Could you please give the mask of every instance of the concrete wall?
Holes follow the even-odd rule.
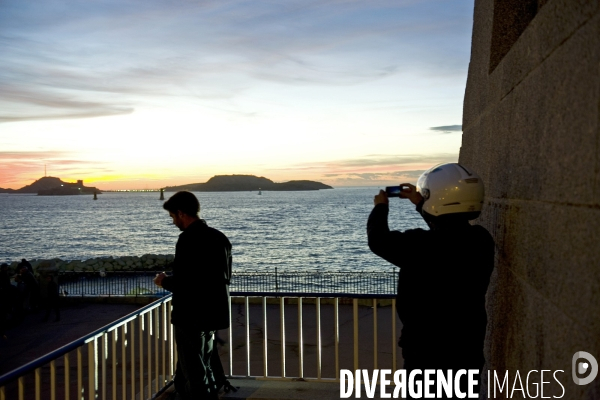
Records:
[[[564,399],[600,399],[600,376],[588,386],[575,385],[571,377],[571,358],[576,351],[588,351],[600,361],[600,135],[600,0],[548,0],[542,1],[476,0],[471,59],[464,102],[463,133],[460,162],[475,169],[484,179],[486,186],[485,208],[479,220],[494,236],[497,244],[496,267],[487,297],[488,329],[486,340],[486,356],[490,370],[509,371],[511,387],[514,373],[535,369],[564,370],[558,376],[566,391]],[[516,25],[513,4],[529,2],[530,21]],[[561,396],[562,390],[558,384],[546,384],[544,396]],[[544,381],[554,381],[551,374]],[[519,31],[505,34],[513,28]]]

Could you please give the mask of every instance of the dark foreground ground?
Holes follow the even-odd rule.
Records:
[[[7,339],[0,338],[0,375],[7,373],[54,350],[59,348],[138,309],[143,306],[135,304],[115,304],[80,303],[66,305],[61,308],[61,321],[55,322],[54,313],[50,314],[49,322],[41,322],[45,315],[45,311],[28,314],[20,325],[11,327],[6,333]]]

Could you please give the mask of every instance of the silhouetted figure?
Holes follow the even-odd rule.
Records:
[[[26,267],[31,274],[33,275],[34,273],[33,268],[30,262],[23,258],[19,264],[18,265],[18,269],[19,271],[22,267]]]
[[[6,287],[11,286],[11,282],[10,275],[8,269],[8,264],[4,263],[0,265],[0,287]]]
[[[46,313],[43,322],[46,322],[48,319],[53,308],[55,311],[55,321],[60,321],[60,311],[59,304],[60,300],[58,284],[54,280],[54,276],[50,275],[46,277],[47,281],[47,296],[45,301]]]
[[[22,264],[20,271],[19,276],[21,280],[24,284],[23,301],[23,309],[27,311],[28,310],[34,310],[38,308],[39,304],[40,287],[36,279],[26,266]]]
[[[7,286],[0,286],[0,339],[6,339],[6,332],[8,325],[8,316],[10,309],[10,305],[11,303],[9,289]]]
[[[8,270],[9,266],[4,262],[0,267],[0,337],[6,338],[5,334],[8,326],[8,317],[12,312],[13,304],[15,304],[17,295],[16,291],[16,287],[11,284],[11,277]]]
[[[483,349],[487,319],[485,307],[485,296],[494,264],[494,240],[486,229],[478,225],[471,225],[468,221],[479,216],[483,201],[483,182],[475,173],[455,163],[435,166],[421,175],[416,186],[405,183],[398,197],[408,199],[415,205],[430,229],[412,229],[404,231],[389,231],[388,224],[389,202],[386,192],[381,191],[374,198],[375,205],[368,219],[367,228],[369,247],[374,253],[400,268],[397,292],[397,312],[403,326],[399,343],[404,359],[404,367],[407,371],[431,369],[440,370],[481,370],[484,363]],[[466,378],[460,384],[465,390]]]
[[[174,327],[178,356],[177,369],[174,382],[177,393],[184,399],[218,399],[214,375],[211,366],[211,356],[213,352],[213,336],[216,330],[229,328],[229,285],[231,274],[231,243],[223,233],[207,225],[205,221],[199,218],[200,205],[197,199],[192,193],[183,191],[175,193],[162,207],[169,212],[174,224],[182,231],[176,245],[175,259],[172,265],[172,276],[167,276],[164,272],[157,275],[154,280],[155,284],[173,293],[173,308],[171,321]]]
[[[13,310],[12,319],[16,325],[20,324],[22,322],[27,311],[26,285],[22,278],[20,273],[14,276],[15,284],[12,298],[13,304]]]

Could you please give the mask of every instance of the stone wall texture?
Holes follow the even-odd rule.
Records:
[[[489,63],[498,53],[492,45],[503,41],[493,35],[508,30],[501,27],[504,22],[502,13],[511,7],[510,0],[476,0],[475,4],[471,59],[464,102],[463,133],[459,162],[476,170],[486,182],[485,207],[477,223],[484,225],[496,239],[496,266],[487,296],[488,326],[486,349],[487,368],[501,372],[509,370],[511,386],[515,371],[543,370],[565,370],[557,375],[564,386],[564,399],[600,399],[600,376],[587,386],[575,385],[571,377],[572,354],[585,350],[600,360],[600,132],[600,0],[550,0],[539,2],[533,19],[518,32],[517,38],[496,66]],[[558,384],[546,384],[544,396],[560,396],[563,391]],[[551,375],[546,375],[544,381],[554,381]]]

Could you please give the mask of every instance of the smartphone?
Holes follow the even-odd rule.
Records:
[[[400,193],[404,187],[402,186],[387,186],[385,189],[386,193],[388,197],[399,197],[400,195]]]

